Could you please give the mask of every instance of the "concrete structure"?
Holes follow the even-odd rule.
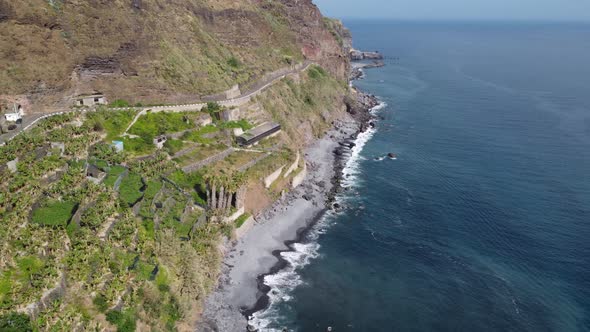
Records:
[[[167,138],[165,135],[162,135],[155,137],[153,140],[154,145],[159,149],[162,149],[164,145],[167,140]]]
[[[117,152],[122,152],[124,149],[124,142],[120,141],[113,141],[111,145]]]
[[[11,171],[9,172],[16,173],[18,171],[17,167],[19,159],[17,158],[11,161],[10,161],[6,164],[8,169]]]
[[[65,143],[61,142],[51,142],[50,145],[50,149],[53,150],[59,150],[60,152],[60,156],[64,156],[63,155],[65,152]],[[48,153],[51,155],[51,152]]]
[[[285,166],[283,166],[281,167],[270,175],[265,178],[264,181],[265,186],[267,189],[271,187],[271,186],[280,176]]]
[[[99,183],[106,177],[106,173],[99,168],[95,165],[91,164],[87,164],[86,169],[86,175],[87,179],[93,182],[98,184]]]
[[[300,159],[300,154],[298,150],[296,154],[296,159],[292,165],[288,168],[284,175],[284,178],[288,177],[289,175],[295,171],[298,167]]]
[[[241,94],[240,88],[239,85],[236,84],[231,88],[229,90],[225,91],[225,95],[226,99],[231,99],[239,97]]]
[[[304,164],[303,169],[298,174],[293,177],[292,184],[292,188],[294,189],[301,185],[304,181],[307,175],[307,167],[305,163]]]
[[[257,143],[262,140],[266,138],[271,137],[277,134],[282,130],[280,124],[272,122],[268,122],[259,126],[248,131],[242,135],[237,138],[237,142],[242,146],[250,146]]]
[[[221,116],[222,120],[227,121],[235,121],[240,119],[240,115],[241,113],[239,108],[232,108],[230,109],[224,110],[221,114]]]
[[[199,126],[204,126],[212,124],[212,119],[210,115],[206,113],[204,113],[200,115],[199,116],[195,122],[196,125]]]
[[[244,132],[242,128],[234,128],[233,131],[233,135],[237,137],[237,136],[241,136]]]
[[[251,216],[242,224],[243,225],[235,230],[235,234],[237,239],[240,239],[250,231],[254,225],[255,224],[255,220],[253,216]]]
[[[92,107],[98,105],[106,105],[107,101],[104,95],[100,93],[95,93],[97,94],[81,95],[77,97],[76,97],[74,105],[77,106],[81,106]]]
[[[16,122],[20,120],[22,120],[22,118],[24,114],[22,106],[18,104],[13,104],[13,109],[11,113],[6,113],[5,116],[6,121],[11,122]]]
[[[245,213],[245,208],[243,205],[241,208],[237,209],[238,210],[231,215],[225,218],[225,223],[231,223],[235,221],[242,215]]]

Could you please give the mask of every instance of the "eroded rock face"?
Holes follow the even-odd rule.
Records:
[[[131,102],[178,103],[193,101],[198,97],[226,90],[235,84],[245,85],[262,77],[267,73],[307,59],[317,62],[339,78],[346,79],[349,68],[350,33],[337,22],[328,23],[311,0],[244,1],[222,0],[169,0],[60,1],[57,6],[47,1],[34,0],[0,1],[0,68],[11,68],[10,72],[0,76],[0,90],[7,94],[37,94],[32,98],[47,107],[49,103],[71,105],[63,100],[75,94],[93,90],[104,92],[110,100],[125,99]]]

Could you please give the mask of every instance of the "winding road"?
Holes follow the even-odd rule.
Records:
[[[238,97],[230,99],[211,100],[225,107],[238,107],[250,102],[251,98],[256,96],[275,83],[289,75],[302,72],[308,69],[314,62],[308,60],[293,66],[283,68],[268,74],[262,79],[254,84],[249,90],[243,93]],[[205,102],[200,101],[190,104],[184,104],[160,106],[144,107],[108,108],[113,111],[128,110],[132,109],[140,111],[126,129],[123,135],[127,135],[127,131],[131,128],[140,117],[149,111],[154,112],[172,112],[199,111],[208,104]],[[41,120],[53,116],[73,112],[77,112],[80,110],[70,110],[66,111],[43,114],[32,114],[23,118],[23,123],[18,129],[6,134],[0,135],[0,147],[21,133],[32,127]]]

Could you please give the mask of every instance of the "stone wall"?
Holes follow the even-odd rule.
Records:
[[[305,163],[304,164],[302,171],[293,178],[292,183],[292,187],[293,189],[298,187],[298,186],[302,184],[305,179],[307,175],[307,167]]]
[[[280,176],[285,166],[283,166],[281,167],[270,175],[265,178],[264,181],[265,187],[268,189]]]
[[[284,178],[286,178],[293,172],[298,168],[299,163],[300,159],[300,154],[298,150],[296,154],[296,159],[295,161],[289,168],[284,175]]]
[[[61,298],[65,295],[66,285],[66,279],[65,272],[62,272],[58,282],[54,288],[47,291],[43,294],[41,299],[37,302],[29,304],[25,309],[25,313],[29,315],[33,320],[37,317],[40,312],[50,308],[55,301]]]
[[[227,223],[231,223],[238,219],[239,217],[245,213],[245,208],[243,205],[242,207],[235,212],[235,213],[230,216],[226,217],[224,221]]]
[[[255,220],[253,216],[250,216],[242,225],[242,226],[236,229],[235,232],[236,238],[239,239],[246,235],[254,225],[255,224]]]
[[[234,152],[234,148],[229,148],[217,154],[190,165],[183,167],[182,170],[187,173],[195,171],[207,165],[221,160],[224,159],[232,153]]]

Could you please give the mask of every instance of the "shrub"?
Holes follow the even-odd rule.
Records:
[[[113,310],[106,313],[106,320],[112,324],[117,326],[117,332],[134,332],[136,329],[136,318],[134,313],[130,311],[121,312]]]
[[[240,64],[239,60],[233,56],[231,58],[227,60],[227,64],[231,67],[235,68],[239,68]]]
[[[94,305],[95,305],[100,312],[105,312],[108,308],[108,302],[105,296],[101,294],[98,294],[93,300]]]
[[[20,313],[12,312],[4,315],[0,315],[0,331],[7,332],[27,332],[32,331],[30,319],[28,315]]]
[[[116,100],[109,104],[109,107],[115,108],[128,107],[130,106],[130,103],[125,100],[119,99]]]

